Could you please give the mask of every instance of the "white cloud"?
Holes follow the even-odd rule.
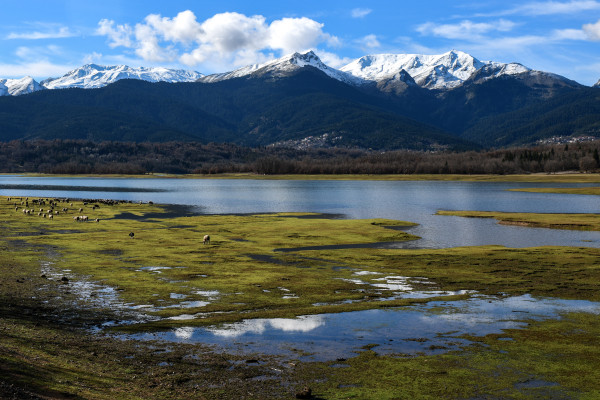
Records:
[[[357,41],[362,48],[366,50],[370,50],[375,49],[381,47],[381,44],[377,38],[377,36],[373,34],[370,34],[358,40]]]
[[[372,9],[364,8],[353,8],[355,9],[351,10],[351,14],[353,18],[363,18],[370,14],[372,11]]]
[[[50,77],[60,76],[64,75],[67,71],[71,70],[75,67],[74,65],[58,64],[53,63],[48,60],[39,60],[37,61],[24,61],[11,64],[4,64],[0,63],[0,71],[2,71],[2,78],[21,78],[25,76],[30,76],[39,81],[40,80]]]
[[[262,62],[271,55],[264,55],[271,51],[287,53],[306,50],[316,47],[320,43],[326,43],[330,46],[339,45],[340,39],[323,31],[323,24],[305,17],[297,18],[284,18],[267,23],[265,17],[259,15],[249,16],[233,12],[220,13],[200,22],[192,11],[187,10],[179,13],[173,18],[163,17],[157,14],[151,14],[133,28],[127,24],[117,25],[114,21],[104,19],[99,22],[97,34],[107,36],[111,47],[123,47],[133,49],[137,55],[147,61],[172,61],[176,59],[190,67],[206,62],[215,64],[224,63],[241,65]]]
[[[584,30],[576,29],[562,29],[560,30],[554,30],[551,34],[550,39],[559,41],[562,40],[584,40],[588,39],[588,36]]]
[[[133,29],[127,24],[123,25],[116,25],[115,27],[115,22],[107,19],[103,19],[98,23],[99,27],[96,31],[97,35],[106,36],[110,39],[109,46],[112,48],[123,46],[124,47],[132,47],[133,43],[131,37],[133,33]]]
[[[555,15],[561,15],[574,14],[589,11],[600,10],[600,2],[595,0],[573,0],[565,2],[555,1],[541,1],[528,3],[509,9],[495,12],[475,14],[478,16],[484,16],[488,17],[493,16],[522,15],[532,16]]]
[[[592,24],[585,24],[582,29],[588,39],[591,40],[596,41],[600,41],[600,21],[599,19],[596,23]]]
[[[315,52],[319,57],[325,64],[334,68],[340,68],[350,63],[354,59],[347,57],[340,57],[336,54],[322,50],[315,50]]]
[[[173,61],[176,56],[175,52],[168,48],[163,48],[159,43],[159,39],[155,31],[149,25],[137,24],[135,28],[135,37],[137,41],[136,54],[145,60],[155,62]]]
[[[517,24],[507,20],[501,19],[495,22],[477,23],[468,20],[464,20],[456,24],[438,24],[430,22],[418,26],[416,30],[423,35],[430,35],[442,37],[449,39],[462,39],[471,40],[480,38],[485,34],[494,31],[507,32],[513,29]]]
[[[102,59],[103,57],[104,56],[100,53],[96,52],[92,52],[92,53],[85,55],[82,60],[84,64],[88,64],[95,63]]]
[[[279,49],[286,53],[306,50],[323,41],[327,41],[330,37],[322,31],[323,24],[317,22],[305,17],[300,18],[286,18],[272,22],[269,28],[269,40],[268,47],[275,49]]]
[[[534,2],[520,6],[512,10],[512,14],[538,15],[571,14],[585,11],[600,10],[600,2],[592,0],[573,0],[566,2],[553,1],[539,2]]]
[[[187,43],[191,43],[202,34],[202,28],[196,19],[196,17],[193,12],[188,10],[179,13],[172,19],[155,14],[148,15],[145,19],[145,23],[168,41]]]
[[[49,39],[66,38],[75,36],[77,35],[68,28],[69,27],[62,26],[60,27],[54,28],[44,31],[37,31],[21,33],[11,33],[6,36],[6,39],[25,39],[30,40]]]

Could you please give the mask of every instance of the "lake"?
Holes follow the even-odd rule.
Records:
[[[415,222],[420,224],[407,230],[423,239],[385,245],[400,248],[439,248],[493,244],[514,247],[553,245],[600,247],[600,232],[557,230],[500,225],[493,219],[478,219],[434,215],[439,210],[464,210],[555,213],[597,213],[600,208],[600,199],[596,196],[512,192],[507,189],[533,187],[583,187],[585,184],[554,184],[422,181],[339,181],[219,179],[78,178],[29,177],[0,175],[0,195],[13,196],[117,199],[189,206],[194,213],[215,214],[235,214],[285,212],[317,212],[336,218],[386,218]],[[432,302],[422,305],[386,310],[371,310],[348,313],[301,316],[293,319],[247,320],[239,323],[205,328],[183,327],[165,332],[151,332],[121,337],[128,339],[158,339],[170,342],[198,342],[241,353],[267,352],[277,355],[315,360],[331,360],[350,357],[363,346],[374,344],[379,353],[434,353],[455,349],[468,342],[458,336],[465,334],[481,335],[524,326],[523,319],[559,318],[561,313],[569,311],[584,311],[600,314],[600,303],[552,299],[539,299],[528,296],[510,297],[485,297],[475,294],[471,299],[458,302]],[[115,308],[124,307],[114,290],[81,280],[82,296],[93,287],[96,293],[106,293],[105,299]],[[416,293],[397,282],[389,288],[396,296],[434,296],[439,293]],[[178,318],[196,318],[185,314]]]
[[[570,231],[500,225],[493,219],[478,219],[434,215],[439,210],[463,210],[552,213],[597,213],[600,209],[600,198],[596,196],[511,192],[510,188],[545,187],[549,184],[489,182],[395,181],[342,181],[219,179],[78,178],[30,177],[6,175],[0,177],[0,195],[116,199],[192,206],[197,213],[216,214],[234,214],[280,212],[313,212],[329,214],[339,218],[387,218],[415,222],[418,226],[410,229],[410,233],[420,236],[421,240],[394,245],[403,248],[438,248],[494,244],[512,247],[527,247],[549,245],[600,247],[600,232]],[[586,184],[551,184],[552,187],[582,187]]]

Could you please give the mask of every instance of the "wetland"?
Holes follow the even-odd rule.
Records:
[[[308,384],[316,398],[593,398],[599,394],[600,238],[596,222],[599,199],[574,193],[537,193],[510,190],[551,187],[563,190],[592,187],[598,183],[514,182],[353,181],[85,178],[2,176],[0,180],[1,279],[0,392],[27,398],[165,398],[292,398]],[[50,219],[39,214],[54,200],[61,212]],[[500,224],[494,219],[507,220],[505,213],[519,213],[519,223]],[[592,221],[584,230],[572,228],[575,218]],[[202,244],[203,234],[211,234],[211,245]],[[72,220],[80,214],[90,217],[85,223]],[[23,214],[26,200],[35,213]],[[92,199],[121,200],[110,205]],[[543,225],[526,222],[537,219],[551,222]],[[43,207],[32,200],[47,199]]]

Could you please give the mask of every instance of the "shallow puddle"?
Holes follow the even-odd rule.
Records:
[[[600,303],[585,301],[550,299],[537,299],[527,295],[503,298],[479,296],[467,300],[448,302],[431,302],[427,304],[395,309],[381,309],[344,313],[301,316],[293,319],[255,319],[212,327],[182,327],[169,331],[130,335],[123,335],[123,339],[160,340],[172,342],[212,344],[227,351],[248,354],[258,352],[302,359],[323,361],[351,357],[363,347],[375,345],[373,350],[381,354],[407,353],[412,354],[420,353],[433,354],[455,349],[469,343],[462,335],[482,336],[493,333],[500,333],[505,329],[526,327],[525,320],[555,318],[566,312],[588,312],[600,314]]]

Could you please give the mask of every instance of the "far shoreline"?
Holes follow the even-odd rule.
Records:
[[[552,174],[542,173],[503,175],[481,174],[466,175],[456,174],[284,174],[280,175],[276,174],[236,173],[210,174],[185,174],[153,173],[128,175],[124,174],[49,174],[22,172],[18,173],[0,173],[0,177],[7,176],[73,178],[141,179],[240,179],[263,180],[347,180],[398,181],[454,181],[477,182],[512,182],[535,183],[600,183],[600,173],[592,173],[570,172]]]

